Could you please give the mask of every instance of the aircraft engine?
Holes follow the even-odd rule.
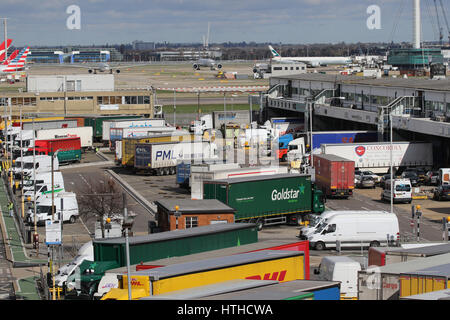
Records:
[[[220,64],[217,64],[217,68],[220,69],[222,68],[222,64],[218,63]]]
[[[118,74],[120,73],[120,70],[118,69],[117,68],[115,72]]]
[[[193,69],[196,70],[200,70],[200,68],[198,64],[193,64]]]
[[[93,73],[93,70],[91,69],[88,70],[89,73]]]

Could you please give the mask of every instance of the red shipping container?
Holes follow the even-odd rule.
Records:
[[[347,198],[353,194],[355,175],[354,177],[355,166],[354,161],[330,154],[322,154],[318,155],[314,155],[315,179],[315,184],[326,196],[333,197],[342,197]]]

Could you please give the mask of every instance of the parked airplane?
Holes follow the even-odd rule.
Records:
[[[20,52],[9,64],[0,66],[0,73],[3,74],[10,73],[23,70],[25,69],[25,66],[26,58],[30,51],[29,52],[29,47],[22,49]]]
[[[104,62],[99,62],[101,63],[91,64],[72,63],[70,64],[63,64],[64,67],[69,67],[84,68],[88,69],[88,72],[91,73],[97,74],[97,72],[108,72],[112,74],[113,72],[117,73],[121,72],[120,68],[128,68],[144,66],[151,64],[149,63],[138,63],[131,65],[123,65],[117,64],[111,65],[110,63]]]
[[[198,59],[195,63],[194,61],[193,66],[194,70],[200,70],[200,67],[208,67],[212,70],[216,69],[220,69],[222,68],[222,64],[218,63],[214,60],[213,59],[201,58],[202,59]]]
[[[330,65],[345,65],[353,62],[351,57],[282,57],[273,47],[269,45],[269,48],[273,56],[272,60],[278,62],[284,63],[295,62],[302,62],[312,67],[316,67]]]

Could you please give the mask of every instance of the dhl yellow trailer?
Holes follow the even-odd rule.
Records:
[[[274,280],[282,282],[305,279],[305,270],[304,253],[300,251],[265,250],[253,252],[172,265],[148,270],[133,272],[131,276],[131,285],[132,299],[139,299],[143,297],[157,295],[175,291],[237,279]],[[102,300],[128,300],[128,281],[127,274],[119,275],[119,288],[112,289],[102,297]]]
[[[432,267],[405,274],[400,274],[400,298],[408,296],[420,294],[442,290],[450,288],[450,264],[445,264]]]
[[[140,143],[155,143],[162,142],[160,143],[170,142],[191,141],[194,139],[194,135],[186,132],[174,132],[170,134],[159,134],[151,136],[145,137],[127,137],[122,139],[121,164],[123,166],[129,167],[133,167],[134,165],[135,146]]]

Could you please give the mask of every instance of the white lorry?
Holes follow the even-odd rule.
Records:
[[[34,189],[24,192],[24,201],[30,202],[34,202],[35,201],[35,197],[34,195],[36,194],[36,201],[39,201],[43,196],[50,195],[51,197],[52,189],[51,184],[37,184],[36,187],[36,193],[35,193]],[[65,191],[64,186],[65,185],[59,186],[54,185],[53,191],[55,194],[60,192],[64,192]]]
[[[145,170],[157,175],[172,175],[176,173],[177,160],[213,159],[217,157],[217,147],[214,143],[203,141],[205,142],[175,142],[159,143],[137,144],[135,148],[134,166],[134,170]]]
[[[165,127],[140,127],[114,128],[110,128],[109,141],[110,148],[112,151],[115,147],[117,141],[122,141],[123,138],[134,137],[143,137],[160,134],[168,134],[175,131],[177,129],[174,127],[163,126]]]
[[[292,161],[303,160],[306,154],[305,140],[304,137],[300,137],[291,141],[288,144],[287,159],[290,163]]]
[[[270,130],[263,129],[259,128],[260,129],[246,129],[243,133],[238,136],[237,141],[237,146],[241,148],[244,147],[255,147],[259,145],[264,145],[265,143],[269,149],[270,147],[270,142],[272,138]]]
[[[80,137],[81,148],[84,150],[88,149],[92,149],[93,143],[93,128],[89,126],[84,127],[66,128],[53,129],[45,130],[37,130],[35,140],[42,140],[62,138],[71,137]],[[29,145],[32,147],[34,145]]]
[[[24,177],[30,177],[34,172],[38,173],[47,172],[51,172],[52,168],[52,157],[47,155],[36,155],[33,160],[33,156],[29,156],[19,157],[15,160],[13,170],[15,176],[19,177],[23,174]],[[54,171],[59,169],[59,162],[56,156],[53,160],[53,169]],[[23,166],[23,172],[21,171]]]
[[[336,248],[336,243],[339,239],[342,248],[347,247],[359,247],[378,246],[389,243],[398,242],[399,238],[399,226],[397,216],[387,212],[384,214],[377,213],[373,214],[369,213],[359,214],[337,214],[327,219],[321,223],[313,234],[308,235],[307,239],[310,243],[311,247],[317,250],[322,250],[326,248]]]
[[[138,118],[134,119],[115,119],[102,122],[102,141],[109,141],[111,137],[110,136],[111,128],[146,128],[161,127],[165,127],[166,125],[165,119],[155,118]]]
[[[208,180],[217,180],[233,178],[239,178],[244,177],[266,175],[281,174],[289,172],[287,166],[272,166],[264,167],[262,166],[260,167],[230,168],[222,170],[203,171],[198,168],[192,167],[191,168],[189,183],[191,187],[191,199],[203,199],[203,181]]]
[[[390,142],[376,142],[372,143],[361,143],[321,144],[321,154],[333,154],[351,160],[355,161],[355,168],[359,168],[362,171],[366,169],[378,174],[383,173],[387,173],[390,167]],[[412,142],[392,142],[392,164],[394,168],[403,167],[411,167],[432,168],[433,164],[433,150],[432,143]]]
[[[78,205],[75,193],[71,192],[62,192],[54,195],[54,204],[55,208],[54,215],[56,221],[60,219],[61,212],[62,214],[62,221],[64,222],[69,221],[70,223],[74,223],[79,215]],[[52,198],[51,193],[45,196],[40,198],[36,205],[36,220],[37,224],[44,223],[48,220],[52,220]],[[34,223],[34,209],[30,208],[27,214],[27,218],[29,223]],[[61,206],[62,203],[63,209]]]

